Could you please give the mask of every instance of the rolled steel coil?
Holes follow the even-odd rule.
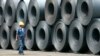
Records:
[[[6,22],[8,26],[12,26],[12,25],[14,22],[16,18],[16,12],[18,4],[20,1],[21,0],[7,0],[5,7],[4,13],[5,21]]]
[[[49,25],[48,27],[48,24],[44,21],[40,21],[40,22],[36,29],[36,43],[39,49],[42,50],[51,50],[52,43],[51,42],[51,29]]]
[[[45,9],[45,19],[47,23],[47,24],[52,25],[59,19],[61,18],[61,13],[60,8],[61,10],[60,5],[61,7],[61,1],[63,0],[46,0]]]
[[[4,21],[4,14],[5,10],[4,12],[6,1],[8,0],[0,0],[0,25],[2,25]]]
[[[89,48],[90,51],[94,54],[100,54],[100,47],[99,49],[100,45],[100,41],[99,43],[100,39],[99,36],[100,38],[100,20],[95,20],[91,22],[88,27],[86,34],[86,38],[87,44]]]
[[[1,27],[0,34],[0,36],[1,48],[6,49],[7,49],[10,43],[10,30],[7,24],[5,23],[3,23]]]
[[[44,13],[45,13],[44,9],[45,11],[45,4],[46,0],[31,0],[28,8],[28,19],[30,24],[34,27],[36,27],[40,20],[43,20],[45,17]]]
[[[26,32],[25,41],[25,45],[28,50],[32,50],[34,46],[35,49],[36,45],[35,34],[35,30],[30,24],[26,24],[28,25],[25,27]]]
[[[68,36],[69,34],[68,39],[69,45],[72,51],[76,53],[83,52],[87,51],[86,39],[85,34],[85,30],[83,26],[79,21],[80,20],[76,20],[72,22],[69,29],[69,33]]]
[[[17,22],[22,21],[26,24],[28,21],[27,22],[28,13],[27,15],[28,11],[28,7],[29,3],[30,0],[22,0],[24,1],[20,1],[17,8],[16,17],[17,21],[16,19]]]
[[[79,18],[81,23],[84,25],[88,25],[92,19],[99,18],[100,16],[100,10],[99,12],[100,8],[100,5],[99,7],[100,3],[100,0],[80,0],[78,1],[77,12],[78,18]]]
[[[18,23],[15,23],[12,25],[10,37],[11,43],[12,48],[16,50],[17,48],[18,50],[18,41],[16,41],[16,33],[18,32],[16,32],[19,27]]]
[[[77,17],[76,13],[77,5],[77,0],[63,0],[61,8],[61,14],[63,22],[67,25],[71,25],[69,24]]]
[[[54,46],[57,51],[68,51],[69,50],[68,37],[68,28],[62,21],[58,21],[54,27],[53,32],[52,42]]]

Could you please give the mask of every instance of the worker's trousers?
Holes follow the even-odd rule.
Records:
[[[19,40],[19,53],[23,53],[24,44],[24,40]]]

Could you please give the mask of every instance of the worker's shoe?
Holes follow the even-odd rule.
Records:
[[[20,55],[21,55],[21,53],[17,53]]]
[[[19,53],[19,55],[24,55],[24,53]]]
[[[20,55],[24,55],[24,53],[22,52],[20,52]]]
[[[24,55],[24,53],[19,52],[19,55]]]

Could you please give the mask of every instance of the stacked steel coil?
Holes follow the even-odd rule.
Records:
[[[23,21],[25,24],[25,34],[26,32],[25,39],[25,45],[26,49],[30,50],[35,49],[33,50],[39,49],[43,51],[46,50],[46,51],[50,50],[49,51],[55,48],[56,51],[62,52],[71,50],[76,53],[86,52],[88,49],[94,54],[99,54],[100,52],[100,24],[100,11],[99,13],[100,7],[100,0],[0,0],[0,44],[1,48],[6,49],[10,47],[10,48],[12,47],[14,49],[18,49],[18,41],[16,41],[16,32],[19,27],[18,23],[20,22],[18,21]]]

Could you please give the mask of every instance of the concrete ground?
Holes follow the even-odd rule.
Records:
[[[22,55],[19,55],[18,52],[19,51],[13,50],[6,50],[0,49],[0,56],[96,56],[100,56],[100,55],[87,54],[79,54],[69,53],[65,52],[67,53],[54,52],[55,51],[51,52],[53,51],[49,52],[37,51],[31,51],[25,50],[24,53],[26,54]]]

